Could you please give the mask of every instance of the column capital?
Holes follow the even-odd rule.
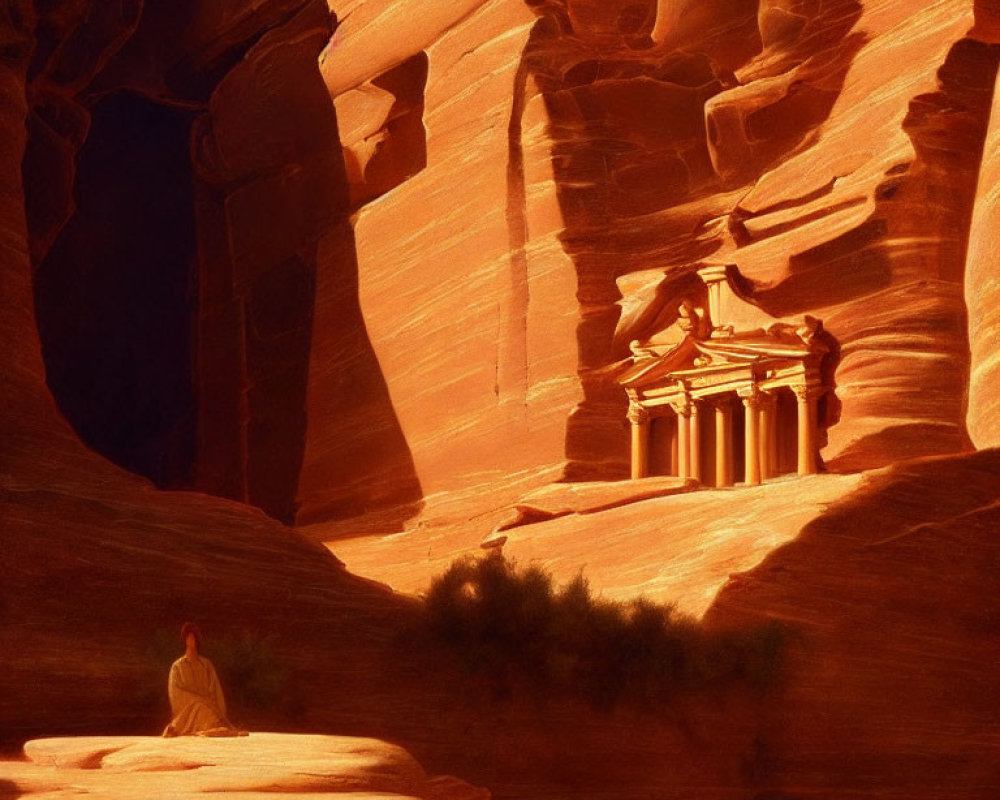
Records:
[[[670,406],[679,417],[688,417],[691,412],[691,403],[686,399],[684,400],[671,402]]]
[[[723,394],[706,398],[706,400],[713,408],[721,410],[731,410],[734,403],[733,398],[728,394]]]
[[[818,387],[808,384],[793,384],[790,387],[800,402],[817,398],[822,394],[822,390]]]
[[[746,389],[742,389],[738,391],[738,395],[742,401],[743,405],[748,408],[758,408],[765,402],[763,394],[755,385]]]
[[[647,423],[650,419],[650,412],[644,407],[638,404],[629,404],[627,415],[628,421],[633,425],[641,425]]]

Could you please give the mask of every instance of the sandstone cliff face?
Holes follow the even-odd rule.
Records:
[[[438,4],[425,19],[423,11],[394,2],[379,10],[335,11],[346,19],[324,56],[322,69],[330,84],[341,89],[334,99],[354,196],[379,195],[360,207],[354,222],[361,309],[425,495],[465,487],[563,460],[565,421],[580,392],[575,374],[575,312],[565,300],[577,291],[572,265],[561,251],[550,223],[554,186],[544,187],[548,156],[539,104],[529,109],[526,71],[519,67],[520,54],[537,18],[523,3]],[[544,182],[530,202],[538,209],[534,239],[528,240],[524,188],[527,180]],[[421,19],[413,39],[394,36],[392,21],[400,17]],[[537,147],[541,156],[512,164],[511,141],[520,150]],[[333,237],[321,249],[330,264],[343,257]],[[371,52],[380,72],[355,74]],[[549,255],[534,268],[527,250],[529,245]],[[316,337],[324,337],[325,319],[317,306]],[[424,152],[420,161],[405,162],[399,154]],[[384,60],[380,41],[392,42],[393,54]],[[537,304],[528,308],[528,284],[533,283]],[[423,108],[421,120],[404,121],[418,106]],[[525,116],[512,121],[511,103]],[[302,481],[310,481],[309,452]],[[526,176],[526,162],[540,174]],[[522,127],[532,138],[522,143]],[[374,28],[361,25],[372,16]]]
[[[322,69],[338,115],[352,198],[361,308],[424,494],[454,490],[520,471],[561,465],[567,478],[621,477],[627,457],[623,397],[611,368],[628,354],[625,344],[669,323],[697,265],[707,260],[735,263],[750,282],[751,323],[819,316],[840,345],[836,398],[823,412],[829,435],[822,454],[830,469],[852,470],[967,448],[965,409],[969,364],[962,282],[997,63],[995,8],[986,2],[699,3],[502,2],[415,6],[370,1],[330,5],[343,21],[323,55]],[[343,260],[337,236],[322,248],[328,266]],[[318,310],[316,335],[323,339],[327,316]],[[323,449],[311,434],[307,451]],[[316,393],[330,382],[312,378]],[[404,23],[413,37],[395,35]]]
[[[171,437],[143,439],[137,432],[156,432],[149,418],[130,417],[131,433],[116,442],[103,435],[115,428],[93,415],[115,411],[123,401],[113,383],[100,395],[100,379],[126,374],[145,414],[196,411],[163,401],[156,390],[186,376],[189,387],[200,379],[164,355],[176,342],[159,334],[173,299],[142,294],[144,279],[165,292],[162,276],[179,265],[233,290],[231,260],[211,261],[203,274],[164,238],[164,253],[151,251],[129,226],[107,218],[114,211],[122,222],[180,222],[168,212],[185,204],[155,196],[183,190],[175,175],[157,173],[164,183],[146,186],[128,179],[128,169],[147,170],[152,159],[128,125],[151,117],[163,125],[141,128],[143,135],[186,136],[192,125],[202,131],[198,181],[188,180],[187,203],[195,186],[208,194],[206,171],[212,166],[217,192],[203,201],[214,208],[254,196],[280,207],[290,194],[311,201],[324,180],[296,167],[302,134],[277,127],[273,89],[295,84],[295,70],[307,65],[314,97],[332,131],[332,117],[314,57],[329,35],[327,10],[315,4],[254,4],[232,14],[221,5],[191,4],[206,27],[161,25],[178,7],[150,4],[140,25],[138,4],[60,6],[16,3],[0,10],[0,189],[0,375],[0,543],[5,576],[0,591],[0,646],[5,654],[0,709],[0,748],[20,738],[62,730],[156,730],[163,695],[143,696],[142,682],[156,630],[172,631],[185,618],[201,619],[209,631],[248,629],[287,650],[289,670],[304,679],[319,655],[352,640],[340,685],[364,682],[376,673],[368,665],[408,606],[384,587],[349,575],[330,553],[303,540],[255,508],[199,494],[158,491],[149,481],[116,466],[84,445],[63,415],[99,450],[125,443],[134,457],[154,454],[170,467]],[[254,329],[264,337],[285,323],[264,313],[271,298],[283,309],[285,295],[272,284],[259,285],[243,274],[260,300]],[[244,204],[239,223],[206,232],[236,244],[262,226]],[[300,229],[267,254],[246,241],[257,270],[307,236]],[[244,176],[273,168],[276,183],[266,192]],[[256,382],[287,367],[283,354],[277,364],[254,362]],[[161,47],[139,46],[128,54],[129,36],[152,37]],[[246,147],[232,141],[242,132],[250,136]],[[251,156],[272,158],[266,169]],[[285,338],[294,357],[297,337]],[[150,382],[159,372],[171,381]],[[140,227],[143,237],[159,231]]]
[[[708,260],[738,264],[752,306],[735,324],[819,316],[837,342],[836,397],[822,409],[827,467],[848,471],[971,446],[965,426],[981,427],[992,347],[980,276],[991,270],[989,164],[982,165],[997,65],[997,8],[988,2],[613,2],[496,0],[427,4],[274,0],[231,15],[216,4],[137,2],[97,13],[48,7],[31,23],[31,5],[18,17],[29,98],[24,166],[28,244],[47,381],[63,415],[90,447],[163,487],[193,488],[257,505],[282,521],[304,524],[369,515],[368,527],[393,530],[425,503],[487,486],[504,486],[494,506],[553,479],[618,479],[627,473],[625,398],[614,377],[630,342],[672,323],[679,298],[693,291],[693,269]],[[976,364],[968,412],[970,329]]]
[[[423,501],[475,545],[508,500],[555,478],[622,477],[626,458],[625,403],[612,375],[630,340],[668,326],[699,262],[736,262],[750,283],[747,323],[817,314],[840,343],[837,403],[826,408],[828,467],[849,470],[966,447],[995,445],[995,239],[997,4],[985,2],[602,2],[594,1],[335,2],[336,32],[322,1],[43,3],[15,0],[0,7],[0,401],[0,495],[5,573],[0,646],[10,681],[36,693],[1,693],[0,730],[12,738],[51,731],[51,724],[136,729],[155,715],[133,701],[150,630],[192,616],[223,628],[248,618],[287,650],[319,707],[302,724],[383,729],[470,765],[565,785],[629,777],[662,787],[705,786],[705,796],[763,796],[784,788],[904,797],[992,797],[996,773],[996,454],[906,464],[877,476],[829,476],[724,493],[736,508],[720,519],[711,492],[571,515],[512,533],[513,550],[571,575],[592,559],[616,598],[648,585],[721,626],[761,617],[789,619],[798,630],[786,695],[759,709],[704,704],[688,711],[711,735],[669,720],[636,724],[568,713],[555,744],[534,710],[458,706],[453,674],[411,664],[408,684],[382,672],[387,641],[413,608],[262,515],[309,523],[382,511],[375,524],[392,531]],[[384,537],[371,564],[422,588],[419,558],[452,559],[458,535],[441,524],[432,539]],[[192,488],[243,502],[153,489]],[[618,745],[617,775],[601,761]]]
[[[27,80],[27,138],[23,160],[24,203],[46,382],[65,418],[90,448],[163,487],[196,489],[253,504],[285,522],[293,521],[306,433],[306,398],[311,375],[332,367],[312,341],[319,241],[346,227],[349,197],[334,113],[315,61],[331,35],[331,16],[322,1],[282,0],[233,8],[225,3],[135,2],[110,8],[97,4],[49,4],[35,11],[29,2],[10,19],[23,41],[11,50]],[[346,257],[322,272],[319,282],[337,286],[337,321],[323,326],[325,336],[342,335],[350,358],[332,357],[334,373],[352,387],[363,386],[364,404],[344,396],[314,399],[324,419],[343,421],[355,431],[353,442],[329,441],[332,422],[319,435],[327,457],[351,462],[354,481],[366,478],[364,451],[375,452],[379,471],[392,463],[394,449],[406,454],[356,307],[355,264]],[[349,511],[365,505],[343,469],[322,499]],[[415,479],[397,475],[388,497],[399,506],[416,497]],[[359,416],[385,421],[364,435]]]
[[[764,786],[796,787],[792,796],[832,790],[835,796],[877,796],[883,793],[902,798],[989,797],[999,782],[1000,725],[995,712],[999,685],[992,666],[1000,655],[996,608],[1000,485],[996,450],[898,465],[868,477],[861,490],[832,505],[827,513],[805,527],[795,541],[773,551],[758,567],[732,576],[705,616],[710,625],[740,624],[760,616],[786,620],[798,633],[788,666],[788,682],[780,702],[763,712],[757,732],[756,779]]]

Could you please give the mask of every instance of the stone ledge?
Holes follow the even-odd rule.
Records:
[[[265,733],[252,733],[246,738],[72,737],[31,740],[23,748],[30,763],[0,762],[0,779],[9,779],[29,798],[97,795],[119,799],[158,797],[186,798],[221,792],[231,796],[272,800],[308,795],[313,800],[324,797],[415,798],[422,800],[488,800],[490,793],[449,776],[429,778],[420,765],[405,749],[379,740],[336,736]]]
[[[480,545],[486,549],[502,546],[507,539],[505,531],[574,514],[583,515],[597,513],[646,500],[693,491],[701,486],[696,480],[673,477],[651,477],[635,480],[582,482],[578,483],[553,483],[525,495],[509,509],[504,517]]]

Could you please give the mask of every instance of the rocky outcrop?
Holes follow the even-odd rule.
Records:
[[[24,205],[47,384],[72,427],[92,449],[163,487],[192,488],[253,504],[286,523],[311,524],[354,518],[356,530],[398,529],[425,504],[427,520],[443,494],[474,496],[499,483],[532,490],[552,480],[615,480],[627,474],[625,400],[614,374],[629,356],[628,343],[669,327],[700,263],[736,263],[754,311],[744,323],[820,316],[839,346],[835,398],[823,410],[825,464],[842,472],[968,447],[966,392],[970,369],[988,381],[991,346],[974,312],[971,350],[962,285],[975,306],[991,203],[976,200],[997,66],[996,8],[985,2],[862,3],[855,0],[717,3],[556,0],[417,4],[361,0],[272,0],[229,14],[217,2],[189,12],[154,0],[98,12],[22,3],[8,22],[23,44],[8,55],[27,80]],[[974,386],[971,406],[989,406]]]
[[[403,749],[378,740],[331,736],[253,733],[247,738],[232,739],[121,737],[90,737],[32,740],[23,747],[32,765],[0,762],[0,775],[8,775],[23,796],[51,798],[80,793],[119,797],[197,797],[220,792],[245,798],[338,797],[372,797],[419,798],[423,800],[488,800],[491,794],[449,776],[429,778],[416,760]]]
[[[613,482],[555,483],[524,495],[495,527],[492,533],[482,544],[482,548],[489,549],[502,546],[507,537],[503,532],[518,527],[546,521],[573,514],[592,514],[654,498],[681,494],[699,488],[697,481],[669,477],[645,480],[638,484],[621,481]]]
[[[845,75],[843,88],[814,141],[765,174],[739,203],[731,226],[738,245],[733,257],[757,286],[755,296],[762,307],[776,315],[807,311],[820,317],[841,345],[841,361],[836,373],[839,423],[831,428],[824,457],[831,468],[845,469],[879,465],[904,457],[963,448],[963,407],[967,368],[960,285],[979,162],[998,55],[995,47],[965,35],[976,21],[969,4],[927,4],[924,9],[861,10],[853,34],[864,38]],[[904,72],[888,66],[901,61],[908,65]]]
[[[859,491],[839,502],[804,529],[799,537],[772,552],[757,568],[733,575],[704,617],[709,625],[742,625],[752,619],[783,619],[794,631],[780,701],[762,711],[748,774],[758,788],[795,787],[793,794],[827,793],[837,796],[890,796],[902,798],[988,798],[997,784],[1000,725],[994,710],[999,685],[993,665],[1000,654],[996,623],[1000,509],[999,453],[988,451],[968,456],[933,459],[895,466],[870,476]]]

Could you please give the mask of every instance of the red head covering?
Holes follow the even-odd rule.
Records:
[[[192,622],[185,622],[182,626],[180,636],[182,643],[186,645],[187,637],[190,634],[194,634],[197,644],[200,648],[201,642],[201,632],[199,626]]]

